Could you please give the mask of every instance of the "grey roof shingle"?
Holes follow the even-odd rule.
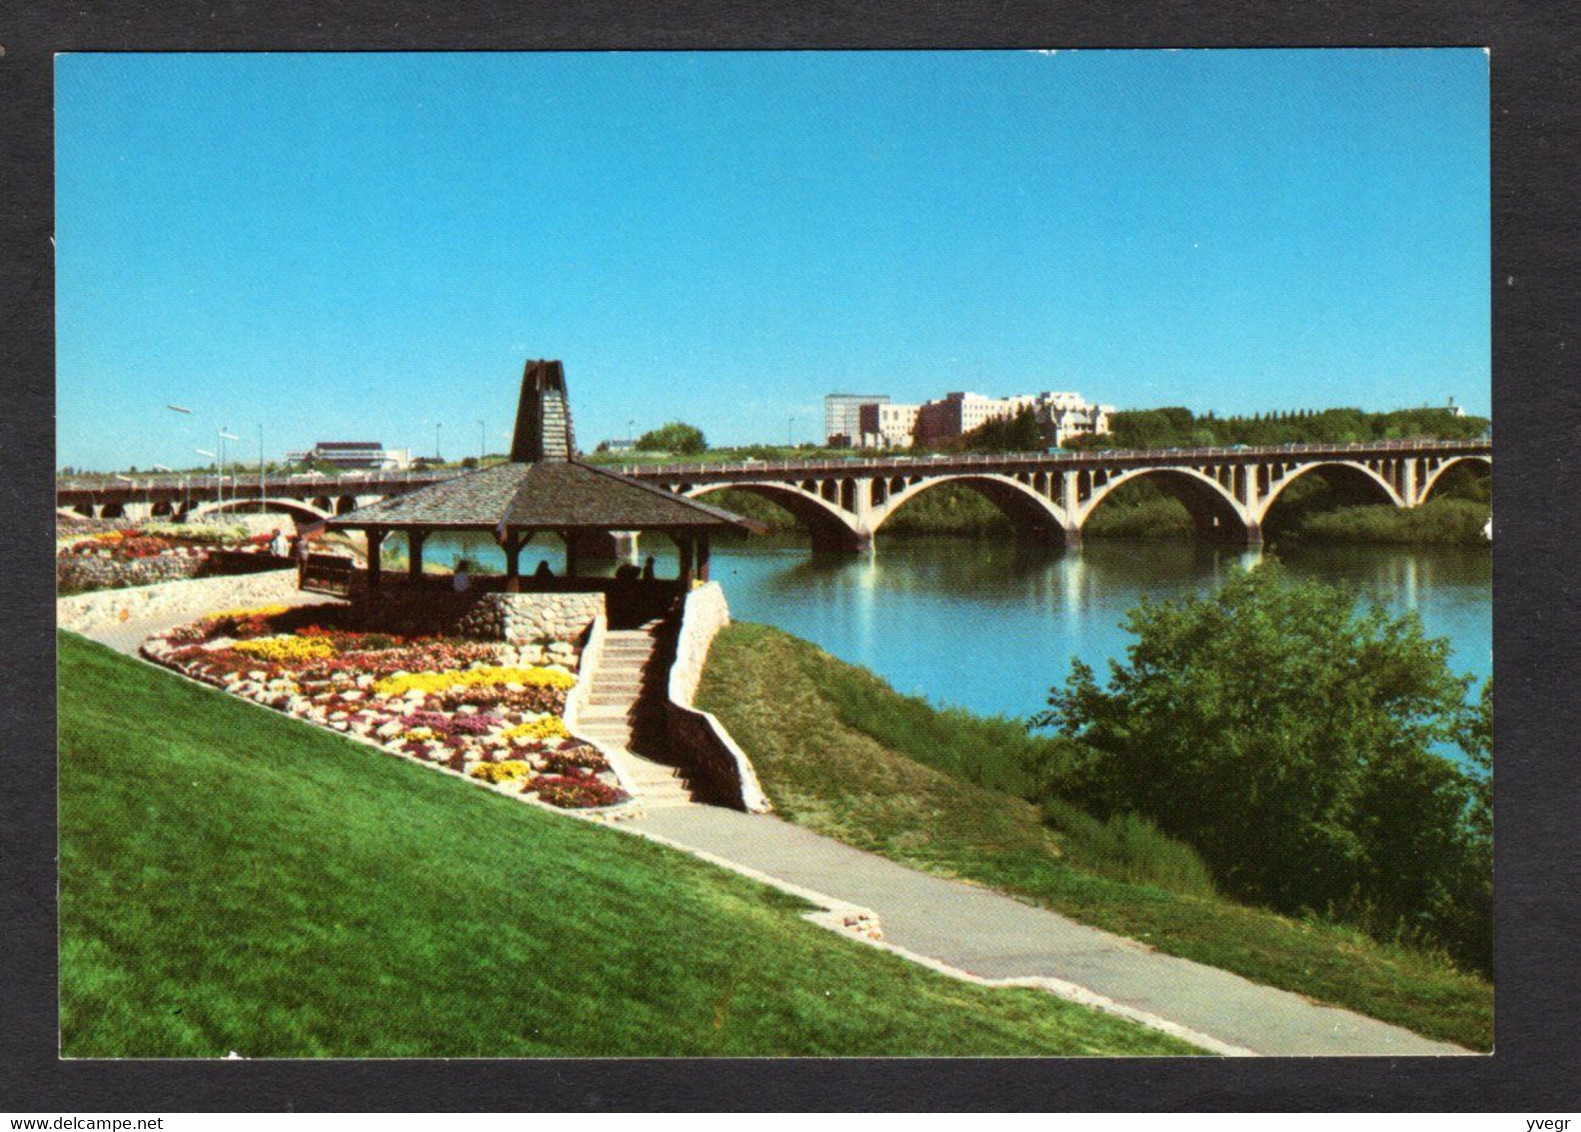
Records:
[[[525,463],[507,463],[467,473],[383,500],[327,521],[330,530],[374,526],[398,529],[417,527],[495,529],[580,529],[625,530],[684,528],[756,530],[757,525],[730,512],[575,461]]]

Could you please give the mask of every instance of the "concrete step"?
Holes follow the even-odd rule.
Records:
[[[594,683],[589,693],[591,697],[596,698],[617,695],[633,700],[640,696],[643,684],[639,681],[598,681]]]

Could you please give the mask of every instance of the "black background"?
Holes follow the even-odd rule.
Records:
[[[1581,376],[1576,373],[1578,118],[1577,4],[1365,3],[1031,3],[1026,0],[937,0],[887,4],[584,2],[446,5],[383,0],[335,4],[125,3],[21,4],[0,0],[0,442],[0,622],[6,646],[0,708],[0,1111],[29,1112],[264,1110],[913,1110],[1507,1110],[1541,1114],[1578,1107],[1578,1032],[1581,730],[1572,553],[1576,545]],[[52,53],[96,50],[476,50],[1357,46],[1490,46],[1492,63],[1494,403],[1497,431],[1495,582],[1498,945],[1495,1055],[1448,1059],[683,1061],[69,1062],[56,1059],[53,527]]]

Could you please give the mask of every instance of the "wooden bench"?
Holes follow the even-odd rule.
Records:
[[[356,565],[353,560],[343,556],[324,554],[309,554],[299,567],[299,590],[322,593],[342,597],[350,597]]]

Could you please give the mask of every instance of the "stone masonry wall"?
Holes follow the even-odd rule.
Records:
[[[604,593],[569,592],[565,593],[489,593],[481,596],[472,607],[457,623],[457,632],[484,639],[502,640],[517,646],[542,646],[550,657],[574,667],[587,633],[595,618],[605,613]]]
[[[138,558],[121,558],[74,555],[59,556],[56,561],[58,590],[69,592],[148,585],[196,577],[206,567],[206,556],[170,554]]]
[[[772,808],[758,781],[750,761],[716,717],[691,706],[713,638],[731,619],[722,586],[710,582],[690,592],[685,599],[668,683],[667,730],[671,753],[685,766],[699,773],[709,801],[755,813],[768,813]]]
[[[139,587],[102,590],[57,599],[57,624],[62,628],[85,632],[131,621],[194,619],[217,610],[279,604],[325,601],[319,595],[305,594],[297,589],[294,569],[264,573],[174,581]]]
[[[722,588],[716,581],[695,588],[685,599],[682,626],[676,647],[676,657],[671,669],[669,688],[672,701],[689,708],[701,679],[709,648],[715,635],[730,622],[729,608]]]

